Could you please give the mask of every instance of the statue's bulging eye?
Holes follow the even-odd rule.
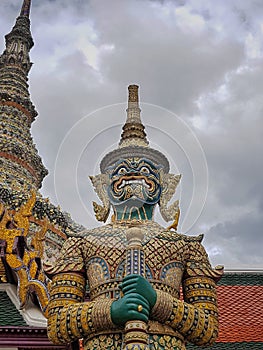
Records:
[[[126,168],[125,167],[121,167],[118,171],[118,174],[121,175],[128,173],[127,172]]]
[[[150,171],[147,167],[143,166],[140,170],[141,173],[144,173],[149,174],[150,172]]]

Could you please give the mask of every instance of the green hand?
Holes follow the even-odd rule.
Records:
[[[129,293],[123,297],[113,302],[111,306],[111,318],[113,322],[117,325],[124,325],[127,321],[132,320],[140,320],[146,322],[148,321],[149,313],[149,303],[144,297],[139,294],[135,293]],[[138,308],[139,305],[141,305],[139,309]]]
[[[152,309],[156,302],[157,296],[156,292],[148,281],[143,277],[139,275],[135,274],[132,274],[125,277],[124,277],[121,288],[124,295],[128,295],[130,293],[137,293],[144,297],[148,302],[150,306],[150,309]]]

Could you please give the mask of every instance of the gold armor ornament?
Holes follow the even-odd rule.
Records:
[[[213,344],[218,334],[218,319],[216,283],[223,273],[223,267],[212,268],[205,250],[201,243],[202,235],[196,237],[183,235],[176,232],[179,215],[179,206],[178,201],[167,207],[180,180],[180,175],[169,174],[169,164],[165,156],[149,147],[141,120],[138,102],[138,86],[132,84],[129,88],[129,97],[126,122],[124,126],[119,148],[107,154],[101,162],[101,175],[92,176],[92,182],[103,204],[95,204],[94,208],[97,219],[105,222],[112,206],[114,214],[111,222],[95,229],[87,230],[79,236],[68,238],[55,265],[46,272],[53,276],[50,294],[48,325],[48,333],[50,340],[56,344],[68,343],[83,338],[84,348],[98,350],[131,349],[185,350],[188,341],[200,346]],[[148,281],[156,292],[157,298],[146,322],[139,323],[135,320],[128,321],[125,326],[119,326],[112,321],[111,307],[114,302],[123,298],[122,285],[123,277],[132,272],[139,274]],[[160,211],[166,221],[174,221],[167,230],[153,220],[153,208],[159,203]],[[128,232],[135,228],[141,231],[141,238],[130,250]],[[144,307],[140,303],[134,307],[136,312],[143,312]]]

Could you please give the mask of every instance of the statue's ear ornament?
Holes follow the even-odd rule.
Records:
[[[168,207],[168,204],[171,199],[175,193],[176,191],[177,185],[179,184],[181,177],[181,175],[169,174],[170,173],[167,174],[162,171],[160,173],[160,182],[162,189],[162,191],[159,203],[161,216],[167,222],[174,220],[172,221],[174,221],[172,225],[168,228],[172,228],[176,229],[177,227],[178,222],[180,213],[179,204],[179,200],[177,200],[170,205]]]
[[[99,221],[106,222],[107,219],[109,215],[110,209],[110,203],[107,192],[107,188],[109,184],[109,175],[107,174],[101,174],[94,176],[90,176],[90,179],[94,187],[95,191],[97,194],[103,205],[101,205],[93,201],[93,209],[97,220]]]

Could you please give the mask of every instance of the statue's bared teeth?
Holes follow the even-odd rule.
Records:
[[[151,186],[144,180],[146,179],[137,179],[139,180],[133,179],[135,180],[122,180],[121,184],[118,187],[119,189],[122,188],[127,185],[136,184],[140,184],[148,188],[149,190]]]

